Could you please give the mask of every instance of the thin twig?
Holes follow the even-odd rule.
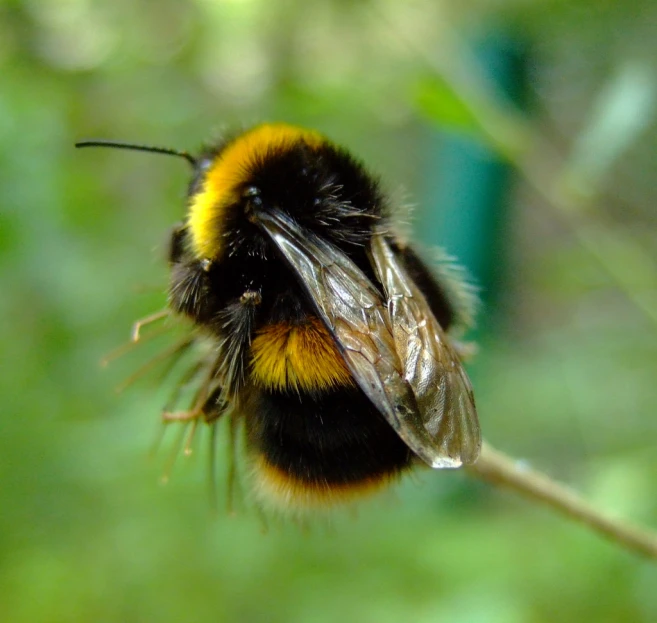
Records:
[[[576,492],[498,451],[485,443],[480,458],[476,464],[468,468],[471,473],[493,484],[508,487],[531,499],[544,503],[561,513],[582,523],[625,547],[650,558],[657,559],[657,533],[605,514],[580,497]]]

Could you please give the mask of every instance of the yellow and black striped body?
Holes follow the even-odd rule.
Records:
[[[251,218],[252,210],[273,207],[303,225],[304,229],[338,247],[373,283],[377,283],[365,248],[374,226],[381,227],[388,217],[386,205],[375,180],[351,156],[316,133],[281,124],[258,126],[207,151],[197,162],[196,174],[190,188],[188,218],[173,234],[170,255],[171,270],[170,301],[174,310],[186,315],[218,340],[217,372],[233,416],[244,419],[247,448],[260,498],[282,507],[311,508],[346,500],[386,484],[410,466],[415,456],[354,381],[341,351],[293,272]],[[454,315],[446,296],[416,254],[391,240],[394,249],[423,290],[434,314],[446,329]]]
[[[249,379],[240,392],[240,410],[245,418],[248,446],[252,454],[257,491],[262,499],[282,505],[306,508],[343,501],[384,484],[410,464],[412,453],[355,384],[333,338],[315,315],[304,313],[303,306],[295,313],[296,301],[279,302],[278,313],[290,312],[285,320],[278,319],[257,329],[251,347]]]

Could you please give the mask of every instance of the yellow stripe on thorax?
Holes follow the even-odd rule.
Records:
[[[222,232],[217,230],[223,214],[227,207],[239,201],[240,186],[247,183],[256,165],[265,161],[270,156],[287,151],[300,142],[304,142],[311,147],[317,147],[325,141],[319,133],[285,124],[264,124],[255,127],[236,138],[219,154],[206,173],[202,189],[192,197],[189,209],[188,223],[193,251],[199,259],[216,259],[222,254],[221,236]]]
[[[279,323],[266,326],[258,331],[251,345],[252,367],[253,378],[258,385],[266,389],[282,391],[321,391],[345,386],[352,387],[354,383],[348,368],[341,354],[329,332],[317,318],[312,318],[300,324]]]

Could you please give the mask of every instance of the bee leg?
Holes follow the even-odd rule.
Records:
[[[207,423],[212,423],[219,419],[228,409],[228,403],[223,396],[222,387],[215,386],[211,391],[208,384],[201,386],[193,403],[193,407],[187,410],[179,411],[168,411],[166,410],[162,412],[162,419],[164,423],[175,422],[194,422],[202,419]]]
[[[196,420],[203,415],[202,411],[199,409],[190,409],[192,410],[170,412],[166,411],[163,411],[161,416],[164,423],[179,422],[188,422]]]
[[[262,301],[262,296],[259,290],[247,289],[236,299],[227,305],[215,320],[218,333],[222,336],[219,345],[221,356],[221,376],[226,395],[233,396],[237,394],[244,381],[248,364],[249,351],[258,307]]]
[[[174,357],[178,357],[186,351],[191,345],[193,341],[190,337],[186,337],[154,356],[140,367],[131,375],[120,384],[115,390],[119,394],[140,378],[152,370],[156,365]],[[117,351],[117,353],[113,353],[114,357],[123,353]],[[105,358],[104,364],[110,359]]]
[[[237,452],[237,421],[235,417],[231,417],[229,423],[229,440],[228,453],[229,451],[228,466],[227,499],[227,510],[230,515],[234,515],[234,508],[235,490],[239,483],[237,476],[236,462]]]
[[[158,312],[154,313],[139,320],[134,323],[131,332],[131,342],[135,343],[139,341],[141,329],[146,326],[169,316],[171,311],[167,308],[166,308]]]

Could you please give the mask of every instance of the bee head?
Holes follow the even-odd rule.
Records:
[[[382,204],[376,184],[350,156],[335,147],[318,133],[282,124],[265,124],[254,128],[227,142],[221,147],[198,159],[195,178],[190,187],[188,225],[192,250],[197,257],[215,261],[240,249],[252,256],[267,243],[258,225],[260,214],[277,212],[282,213],[310,231],[340,243],[360,244],[368,236],[375,216],[371,211]]]

